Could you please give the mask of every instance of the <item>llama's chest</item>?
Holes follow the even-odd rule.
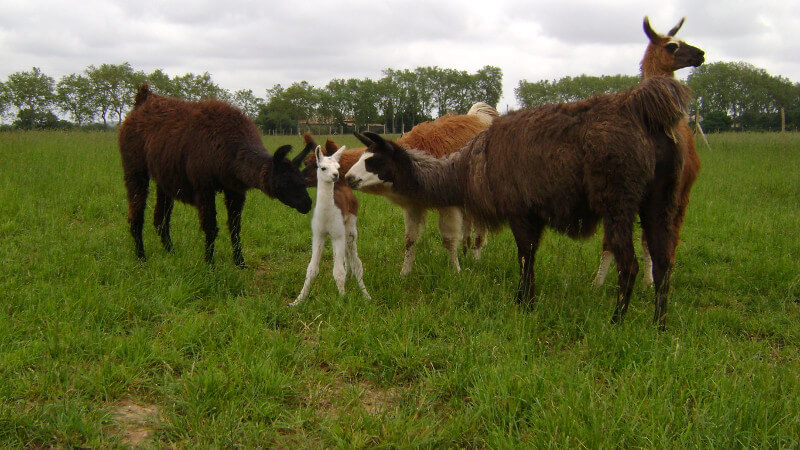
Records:
[[[326,233],[336,237],[344,234],[345,229],[342,211],[332,202],[330,204],[319,202],[315,208],[312,220],[312,229],[317,233]]]

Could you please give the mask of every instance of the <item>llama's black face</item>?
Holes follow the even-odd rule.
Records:
[[[356,189],[362,189],[380,186],[391,187],[394,181],[394,176],[392,156],[393,150],[391,145],[375,134],[377,142],[363,141],[368,147],[356,163],[351,168],[346,175],[347,182],[350,187]]]
[[[273,166],[271,176],[274,197],[289,206],[304,214],[308,213],[311,209],[312,201],[306,189],[306,180],[297,167],[285,157],[291,147],[284,151],[285,147],[276,151],[273,157]]]
[[[674,58],[673,71],[687,67],[696,67],[701,65],[704,61],[704,51],[696,47],[689,45],[682,41],[672,40],[665,45],[665,51],[672,53]]]

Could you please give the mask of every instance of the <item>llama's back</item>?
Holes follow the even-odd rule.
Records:
[[[407,148],[421,150],[437,158],[458,151],[478,133],[489,126],[476,115],[459,115],[457,116],[445,116],[435,120],[418,124],[410,131],[399,139],[397,143]]]
[[[644,191],[644,182],[652,176],[655,160],[650,137],[643,134],[647,129],[662,136],[676,126],[683,114],[682,108],[687,102],[683,87],[667,80],[656,80],[623,93],[603,95],[577,102],[547,105],[514,112],[497,118],[486,132],[480,134],[462,150],[459,173],[466,187],[468,209],[488,226],[496,227],[509,217],[535,210],[551,220],[550,226],[573,235],[584,235],[591,232],[603,199],[595,196],[609,180],[608,173],[613,172],[612,177],[634,181],[620,188],[630,190],[634,196]]]

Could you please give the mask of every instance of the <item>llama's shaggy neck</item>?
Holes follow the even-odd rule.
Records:
[[[397,150],[394,156],[396,173],[392,189],[396,192],[414,198],[418,198],[435,207],[458,206],[463,205],[463,193],[458,178],[457,166],[461,158],[459,152],[440,158],[435,158],[421,151],[415,150]]]
[[[234,170],[238,179],[243,183],[249,187],[261,190],[271,196],[270,187],[264,185],[264,180],[263,173],[267,172],[271,169],[273,161],[272,156],[265,151],[256,149],[247,149],[239,152],[235,165]]]

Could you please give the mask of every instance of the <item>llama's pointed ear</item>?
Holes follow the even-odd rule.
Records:
[[[325,144],[324,151],[326,155],[331,155],[335,153],[338,149],[339,147],[333,140],[329,139],[327,139]]]
[[[282,161],[290,151],[291,151],[292,147],[291,145],[285,145],[280,147],[275,151],[273,155],[273,159],[277,161]]]
[[[319,163],[324,155],[322,154],[322,150],[320,146],[318,144],[314,150],[316,159],[317,159],[318,163]]]
[[[657,43],[660,37],[652,28],[649,22],[649,18],[645,15],[643,23],[643,28],[645,33],[648,37],[651,42]]]
[[[302,164],[306,157],[317,145],[309,133],[305,133],[303,137],[305,144],[304,149],[291,161],[294,166],[298,168]]]
[[[392,154],[393,148],[383,137],[376,133],[370,132],[365,132],[364,136],[373,142],[375,145],[374,149],[378,151],[384,152],[388,154]]]
[[[363,134],[356,132],[354,132],[354,136],[358,138],[364,145],[368,147],[372,145],[373,142]]]
[[[346,146],[343,146],[337,150],[332,156],[335,160],[335,161],[339,162],[341,157],[343,153],[346,148]]]
[[[683,24],[685,20],[684,16],[677,25],[670,30],[667,34],[667,36],[672,37],[677,33]]]

